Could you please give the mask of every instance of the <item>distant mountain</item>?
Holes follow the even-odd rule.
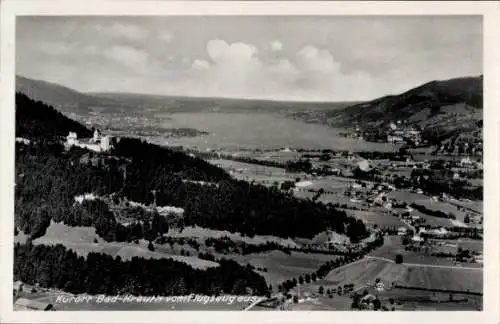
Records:
[[[228,113],[237,112],[251,112],[288,114],[306,111],[328,111],[342,108],[355,104],[354,102],[297,102],[262,100],[227,98],[210,98],[156,95],[129,93],[108,93],[104,92],[88,93],[83,93],[55,83],[31,79],[21,76],[16,76],[16,91],[23,93],[35,100],[39,100],[53,106],[64,113],[80,115],[87,115],[92,108],[100,107],[102,113],[116,111],[135,112],[139,110],[146,111],[154,111],[171,113],[182,112],[223,112]]]
[[[193,97],[177,96],[168,96],[130,93],[89,93],[94,97],[110,99],[119,102],[123,105],[129,105],[146,109],[163,109],[164,111],[173,113],[178,112],[210,112],[233,113],[258,112],[261,113],[277,113],[286,114],[310,110],[319,110],[326,111],[334,109],[339,109],[354,104],[353,102],[304,102],[263,100],[255,99]]]
[[[333,127],[352,127],[355,123],[364,128],[376,127],[400,120],[412,125],[418,125],[424,128],[438,128],[447,133],[477,129],[482,120],[483,94],[483,75],[476,77],[468,77],[458,78],[442,81],[432,81],[398,95],[390,95],[367,102],[349,106],[342,109],[329,111],[319,115],[297,114],[296,117],[306,120],[327,124]]]
[[[112,105],[117,103],[110,99],[97,98],[92,96],[55,83],[39,80],[30,79],[22,76],[16,76],[16,91],[24,94],[34,100],[43,102],[67,113],[78,113],[87,112],[89,107],[95,105]]]
[[[347,107],[341,110],[331,112],[327,114],[328,123],[333,124],[348,125],[354,123],[375,125],[386,122],[405,119],[414,123],[427,123],[430,119],[434,119],[443,114],[468,114],[475,111],[483,106],[483,76],[478,77],[472,77],[460,78],[443,81],[433,81],[417,87],[399,95],[389,96],[383,97],[369,102]]]

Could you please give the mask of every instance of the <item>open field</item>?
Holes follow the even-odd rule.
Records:
[[[411,286],[425,288],[455,290],[477,292],[482,292],[482,287],[483,275],[481,270],[474,270],[459,268],[443,268],[421,265],[416,265],[396,264],[385,260],[368,258],[343,267],[332,270],[325,278],[315,284],[331,288],[349,283],[355,284],[354,289],[374,283],[375,279],[380,278],[383,283],[387,286],[391,286],[393,283],[406,286]]]
[[[336,258],[334,255],[314,253],[291,252],[290,255],[280,251],[273,250],[268,252],[256,253],[245,255],[217,255],[217,257],[224,257],[232,259],[243,265],[250,263],[252,265],[256,267],[267,268],[267,272],[258,271],[266,280],[267,283],[272,285],[274,290],[280,283],[286,280],[296,278],[314,272],[323,264]]]
[[[166,258],[185,263],[195,268],[206,269],[204,268],[218,266],[218,263],[197,258],[193,256],[183,256],[165,253],[160,250],[156,251],[151,251],[147,248],[148,242],[144,240],[139,240],[139,244],[123,242],[106,242],[95,233],[95,228],[91,227],[70,227],[63,224],[52,222],[48,228],[45,235],[34,240],[33,244],[55,245],[60,244],[82,256],[86,256],[91,252],[108,254],[114,257],[119,256],[124,260],[129,260],[133,257],[152,258],[159,259]],[[98,243],[93,243],[95,239]]]
[[[428,215],[416,210],[415,210],[410,213],[413,215],[418,216],[422,218],[426,221],[424,225],[429,225],[433,227],[445,227],[456,226],[452,223],[454,223],[452,219],[443,218],[434,216]],[[456,220],[455,224],[457,224]],[[462,224],[461,222],[458,223]]]
[[[287,239],[274,236],[266,235],[256,235],[252,237],[244,236],[239,233],[234,233],[227,231],[216,230],[204,228],[197,226],[192,227],[186,227],[181,231],[174,229],[170,229],[168,233],[164,236],[178,237],[193,238],[200,238],[204,240],[207,238],[220,238],[225,236],[229,237],[234,242],[240,241],[244,242],[248,244],[263,244],[267,242],[274,242],[281,245],[290,247],[294,248],[298,247],[297,243],[290,238]]]
[[[380,212],[368,211],[345,210],[349,216],[353,216],[357,218],[362,220],[365,224],[370,225],[377,225],[382,228],[387,227],[399,227],[403,226],[408,228],[408,226],[397,217],[389,214],[384,214]]]
[[[324,178],[311,180],[312,185],[307,187],[308,189],[312,189],[316,190],[323,189],[326,191],[330,191],[335,192],[342,193],[348,188],[350,184],[354,182],[354,180],[342,177],[333,176],[329,176]]]
[[[291,304],[289,309],[295,311],[329,311],[336,310],[340,311],[345,310],[349,310],[351,306],[352,300],[347,296],[343,296],[333,295],[331,299],[328,296],[320,295],[317,297],[309,300],[305,300],[301,303],[295,304]],[[317,293],[317,290],[313,292]]]
[[[402,304],[401,306],[395,305],[396,310],[410,311],[421,310],[433,311],[437,310],[442,311],[459,311],[482,310],[482,297],[465,294],[453,294],[453,299],[456,301],[449,301],[449,294],[447,293],[434,292],[422,290],[418,290],[398,288],[394,288],[380,292],[376,292],[376,294],[383,304],[392,307],[389,301],[391,298]]]
[[[388,198],[392,198],[402,202],[406,202],[408,204],[414,203],[416,201],[422,200],[429,199],[429,197],[423,194],[419,194],[405,190],[404,190],[396,189],[398,190],[394,190],[387,194]]]
[[[401,254],[403,257],[403,262],[406,263],[426,265],[455,266],[455,262],[446,258],[439,257],[428,255],[424,252],[406,251],[401,242],[401,237],[396,235],[392,236],[384,236],[384,245],[370,253],[369,256],[385,258],[392,261],[395,260],[396,255]],[[481,268],[481,265],[476,263],[464,264],[464,267]],[[447,240],[448,243],[457,243],[460,241]],[[438,251],[441,247],[437,247]],[[456,248],[452,249],[456,251]]]

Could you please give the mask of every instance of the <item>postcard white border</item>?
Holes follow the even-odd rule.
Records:
[[[462,1],[431,2],[403,1],[376,2],[346,1],[339,2],[319,1],[310,2],[266,1],[245,2],[235,1],[132,1],[94,0],[80,1],[58,0],[4,0],[1,4],[1,59],[0,63],[1,79],[0,96],[1,150],[2,164],[0,170],[1,241],[0,304],[0,321],[7,323],[212,323],[339,323],[400,323],[404,322],[425,323],[498,323],[499,289],[499,183],[499,146],[498,141],[500,97],[497,93],[500,88],[500,38],[498,34],[500,27],[500,4],[495,1],[486,2]],[[484,227],[485,231],[484,310],[480,312],[301,312],[218,312],[214,311],[144,312],[139,311],[123,312],[116,311],[110,312],[13,312],[12,306],[13,238],[13,216],[14,148],[15,15],[242,15],[479,15],[483,16],[484,40],[484,140],[485,152],[484,159],[485,173],[484,177],[485,207]]]

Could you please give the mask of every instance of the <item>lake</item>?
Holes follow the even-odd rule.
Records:
[[[364,150],[393,151],[395,146],[385,143],[370,143],[359,139],[345,138],[339,135],[340,129],[335,129],[316,124],[309,124],[277,114],[254,113],[250,114],[244,113],[175,113],[163,115],[165,119],[160,126],[164,128],[194,128],[211,133],[209,135],[187,138],[167,138],[155,136],[147,139],[152,142],[163,145],[182,146],[201,149],[211,148],[216,149],[226,149],[231,150],[261,148],[272,149],[285,147],[298,148],[330,149],[360,151]],[[155,115],[156,121],[161,116]]]

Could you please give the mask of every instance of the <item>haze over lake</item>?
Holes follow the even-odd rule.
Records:
[[[329,128],[323,125],[309,124],[277,114],[213,113],[177,113],[169,114],[167,119],[161,125],[166,128],[194,128],[211,133],[207,135],[194,137],[170,138],[166,139],[155,137],[149,139],[153,142],[165,145],[181,145],[190,147],[234,149],[243,148],[266,148],[270,149],[287,147],[298,148],[326,148],[344,150],[382,150],[393,151],[394,147],[386,143],[370,143],[360,140],[349,138],[344,138],[338,134],[342,130]]]

